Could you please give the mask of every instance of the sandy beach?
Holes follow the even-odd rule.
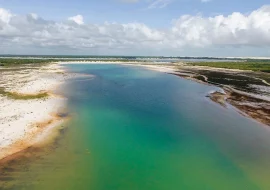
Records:
[[[0,77],[0,88],[6,92],[17,94],[23,97],[29,95],[34,96],[40,93],[47,93],[48,96],[40,98],[23,99],[10,97],[0,94],[0,159],[1,159],[23,150],[31,146],[36,143],[41,142],[47,135],[43,134],[50,132],[50,130],[62,124],[66,120],[58,115],[65,110],[66,98],[56,94],[54,94],[54,90],[71,76],[64,74],[62,67],[57,64],[51,64],[39,67],[36,67],[29,65],[28,66],[4,68],[0,69],[1,74]]]

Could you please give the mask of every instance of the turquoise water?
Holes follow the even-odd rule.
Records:
[[[67,69],[73,72],[92,74],[93,78],[88,79],[84,78],[72,80],[65,86],[64,95],[69,98],[68,106],[73,118],[67,127],[66,131],[52,151],[29,163],[23,163],[24,169],[15,175],[13,183],[7,187],[31,189],[83,189],[106,190],[245,190],[270,189],[269,177],[270,173],[270,129],[250,119],[243,117],[233,109],[226,109],[210,101],[205,97],[207,93],[215,88],[190,81],[171,75],[147,70],[137,67],[114,65],[67,65]]]

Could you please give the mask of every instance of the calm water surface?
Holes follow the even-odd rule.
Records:
[[[73,119],[68,125],[64,134],[58,141],[56,148],[34,160],[24,162],[18,170],[12,171],[11,180],[6,180],[4,188],[17,189],[66,189],[119,190],[251,190],[270,190],[270,130],[252,120],[245,118],[232,109],[226,109],[209,101],[204,96],[216,87],[206,86],[171,75],[129,66],[111,65],[68,65],[67,67],[71,72],[86,73],[94,76],[89,79],[84,78],[70,81],[65,87],[64,93],[69,99],[69,110],[73,115]]]

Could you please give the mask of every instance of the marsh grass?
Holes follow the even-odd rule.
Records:
[[[1,88],[0,89],[0,94],[7,97],[11,99],[18,100],[24,100],[39,99],[43,99],[49,97],[49,94],[46,92],[35,94],[24,94],[13,92],[6,91],[5,89]]]

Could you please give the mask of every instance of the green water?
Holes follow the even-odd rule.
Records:
[[[146,70],[141,68],[116,65],[68,65],[68,69],[73,72],[93,74],[94,78],[88,79],[83,78],[71,80],[62,91],[68,98],[68,105],[73,117],[56,143],[34,158],[27,158],[20,162],[11,164],[2,177],[1,189],[65,189],[120,190],[247,190],[270,190],[270,129],[240,115],[232,108],[226,109],[209,101],[205,96],[210,91],[216,88],[188,81],[172,75]]]

